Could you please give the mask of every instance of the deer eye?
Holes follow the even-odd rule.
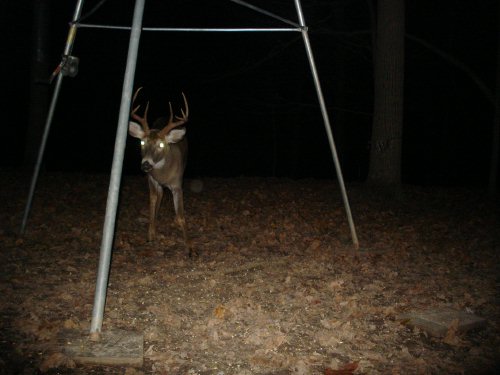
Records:
[[[164,148],[165,146],[164,142],[160,142],[159,145],[160,148]]]
[[[145,141],[143,140],[140,141],[141,146],[144,146],[145,145]]]

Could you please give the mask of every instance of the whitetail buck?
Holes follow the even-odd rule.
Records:
[[[134,102],[141,88],[135,92],[132,102],[131,118],[139,122],[129,121],[129,134],[133,137],[140,139],[142,157],[141,168],[148,176],[150,199],[150,207],[148,237],[149,241],[153,241],[156,236],[156,222],[163,195],[163,190],[165,186],[172,192],[177,224],[181,227],[185,244],[189,251],[189,256],[192,256],[192,248],[188,239],[184,214],[182,182],[187,159],[187,140],[185,136],[186,131],[184,127],[178,128],[188,121],[189,110],[186,96],[182,93],[184,100],[185,110],[181,108],[181,116],[175,116],[175,121],[170,101],[169,103],[170,115],[169,119],[161,118],[155,121],[155,125],[160,125],[162,129],[150,129],[148,124],[147,117],[149,106],[148,101],[142,118],[137,113],[140,106],[133,108]]]

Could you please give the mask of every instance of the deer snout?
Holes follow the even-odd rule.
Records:
[[[142,171],[147,173],[151,171],[153,168],[153,166],[148,162],[150,161],[143,161],[141,165],[141,169]]]

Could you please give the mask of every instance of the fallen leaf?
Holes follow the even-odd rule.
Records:
[[[42,362],[39,368],[41,372],[46,372],[50,370],[50,369],[62,367],[69,368],[75,368],[76,366],[75,362],[70,358],[66,356],[62,353],[53,353],[47,358]]]
[[[224,318],[226,315],[227,310],[224,306],[220,305],[218,305],[214,310],[214,316],[219,319],[224,319]]]
[[[444,338],[443,337],[443,342],[449,345],[454,346],[462,346],[464,345],[464,341],[459,337],[458,326],[459,328],[459,319],[454,319],[450,324],[450,325]]]
[[[324,372],[324,375],[352,375],[357,368],[358,368],[359,362],[354,362],[346,364],[337,370],[335,370],[330,368],[326,368]]]
[[[143,375],[144,373],[143,371],[135,369],[135,368],[130,367],[125,370],[124,375]]]

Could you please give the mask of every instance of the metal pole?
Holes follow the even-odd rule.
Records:
[[[355,249],[359,249],[359,244],[354,223],[351,212],[341,169],[332,132],[328,114],[325,103],[314,59],[306,25],[305,24],[301,6],[300,0],[295,0],[295,4],[300,24],[302,28],[302,34],[306,51],[308,57],[319,102],[330,147],[342,196],[351,233],[352,241]]]
[[[31,208],[35,189],[45,149],[47,140],[56,106],[63,78],[63,73],[59,71],[51,101],[39,150],[32,177],[27,201],[24,212],[20,230],[20,234],[24,235],[28,218]],[[65,56],[70,55],[72,50],[76,34],[77,27],[75,23],[80,16],[82,9],[84,0],[78,0],[73,16],[73,21],[69,29],[64,51]]]
[[[102,326],[103,316],[109,272],[112,245],[113,241],[122,170],[130,109],[130,104],[134,80],[142,23],[145,0],[136,0],[134,11],[132,27],[129,44],[126,68],[124,80],[114,152],[105,217],[96,285],[94,304],[90,331],[92,339],[98,339]]]
[[[161,32],[230,32],[301,32],[301,28],[298,26],[294,27],[280,27],[268,28],[262,27],[258,28],[252,27],[254,28],[196,28],[192,27],[186,28],[152,27],[143,27],[142,31]],[[79,23],[78,26],[80,28],[92,28],[97,29],[120,30],[129,30],[132,28],[129,26],[119,26],[111,25],[95,24]]]

